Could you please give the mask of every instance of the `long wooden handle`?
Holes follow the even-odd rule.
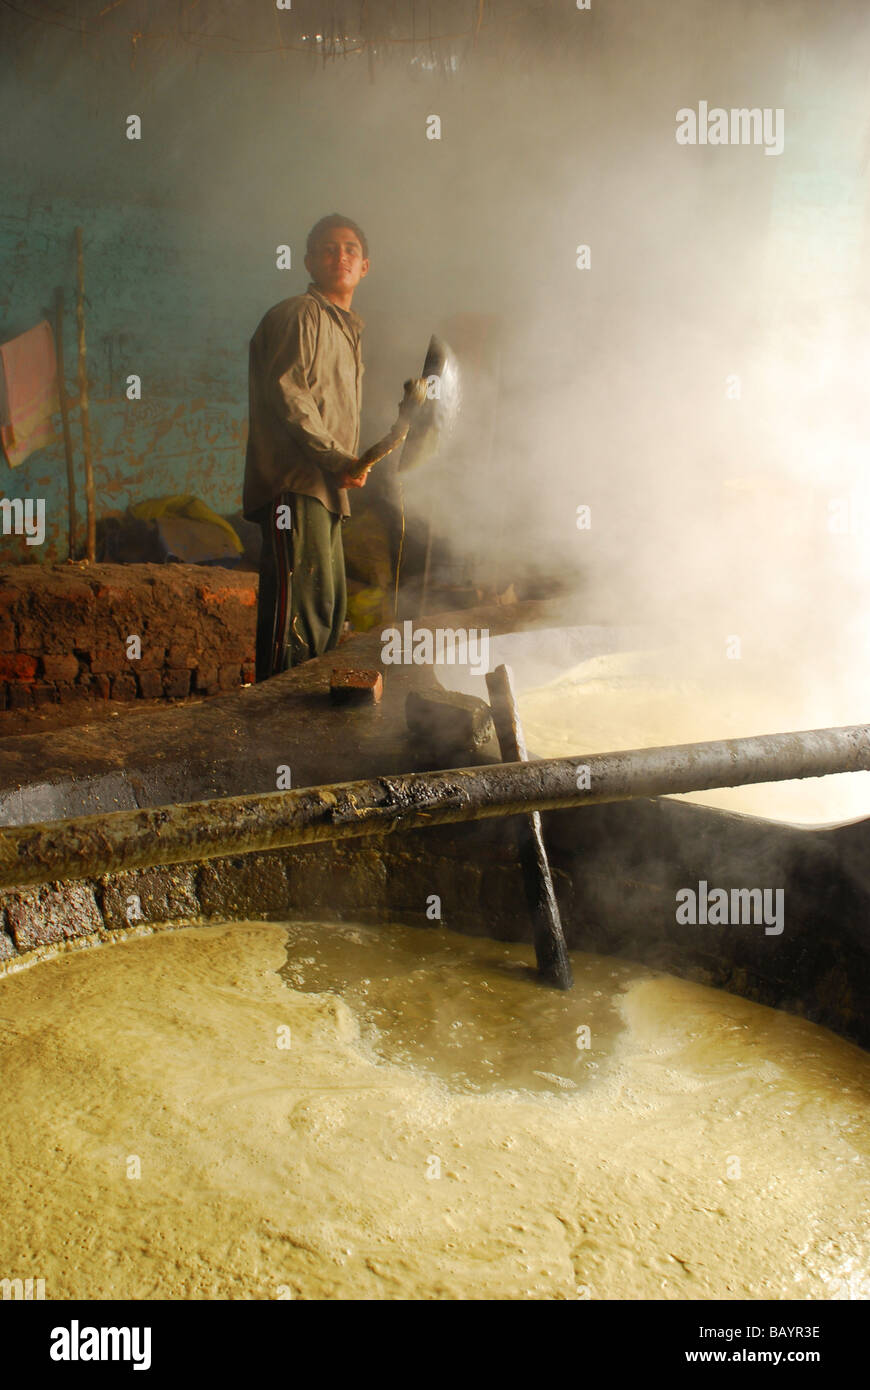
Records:
[[[574,983],[544,840],[540,813],[532,810],[519,832],[520,859],[532,921],[534,945],[539,973],[544,980],[562,990],[570,990]],[[528,756],[509,667],[501,665],[485,676],[502,759],[509,764],[528,762]]]
[[[416,411],[426,398],[427,382],[420,378],[413,378],[405,383],[403,400],[400,406],[397,420],[389,432],[379,441],[368,449],[347,471],[350,476],[357,479],[365,476],[371,468],[403,443],[407,436]]]
[[[400,418],[393,427],[390,432],[374,445],[369,448],[347,471],[350,477],[360,478],[366,475],[370,469],[404,442],[410,427],[410,423]]]

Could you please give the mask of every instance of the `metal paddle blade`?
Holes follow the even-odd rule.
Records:
[[[434,334],[431,338],[421,374],[429,386],[427,398],[417,410],[401,452],[399,463],[399,472],[408,471],[431,459],[441,448],[452,431],[459,412],[461,399],[459,366],[455,355],[449,345]]]

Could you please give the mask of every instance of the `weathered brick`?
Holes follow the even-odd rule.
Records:
[[[375,670],[352,668],[334,668],[331,674],[330,685],[330,697],[334,704],[373,704],[381,701],[383,690],[383,679],[381,673]]]
[[[56,687],[50,683],[42,682],[35,682],[32,687],[33,701],[35,706],[40,707],[53,702],[56,702],[58,698]]]
[[[17,948],[21,952],[31,950],[38,946],[92,934],[101,929],[103,923],[91,884],[66,883],[52,885],[8,894],[5,900],[7,922]]]
[[[244,661],[253,659],[254,653],[252,642],[243,638],[236,641],[222,641],[210,647],[210,655],[219,665],[223,664],[236,663],[240,665]]]
[[[220,918],[226,921],[236,916],[254,916],[286,911],[288,896],[288,885],[283,856],[251,854],[240,858],[212,861],[200,867],[197,883],[199,899],[203,916]]]
[[[7,685],[7,704],[9,709],[31,708],[32,704],[31,685],[23,683],[15,682]]]
[[[218,672],[216,666],[208,665],[199,665],[195,671],[194,682],[197,693],[215,693],[218,689]]]
[[[29,616],[18,618],[18,636],[17,647],[40,649],[44,647],[46,635],[43,624],[34,618]]]
[[[164,673],[163,680],[165,694],[170,698],[185,698],[190,694],[191,673],[189,669],[174,670],[170,669]]]
[[[162,673],[158,670],[145,669],[137,671],[137,681],[140,695],[144,698],[149,699],[161,698],[164,694]]]
[[[0,679],[5,679],[11,681],[31,681],[35,678],[37,667],[37,658],[24,652],[0,655]]]
[[[242,671],[242,679],[243,683],[254,683],[256,678],[256,666],[254,661],[248,661],[243,664]]]
[[[157,923],[194,919],[200,915],[200,907],[196,892],[195,869],[185,866],[123,872],[100,879],[103,917],[106,926],[113,929],[133,925],[138,921]]]
[[[303,848],[285,853],[283,857],[287,876],[287,893],[283,910],[287,913],[313,911],[355,915],[363,909],[379,911],[386,902],[387,871],[382,850],[377,842],[373,840],[349,853],[336,846]]]
[[[129,670],[113,676],[111,682],[111,699],[116,700],[134,700],[137,696],[137,683],[134,675]]]
[[[186,668],[192,670],[198,665],[200,653],[195,650],[191,646],[187,646],[180,643],[174,643],[168,648],[167,665],[172,669]]]
[[[166,646],[156,646],[151,644],[150,640],[143,639],[141,658],[135,663],[138,670],[161,670],[165,664],[166,656]]]
[[[238,604],[244,607],[252,607],[256,605],[257,599],[257,591],[255,587],[240,589],[231,589],[223,587],[208,587],[202,586],[198,589],[197,596],[205,605],[214,607],[226,604],[229,605]]]
[[[88,699],[111,692],[109,678],[127,673],[138,679],[142,671],[165,672],[174,699],[183,698],[191,692],[212,695],[253,679],[257,577],[220,571],[207,575],[191,566],[133,565],[129,566],[93,565],[84,570],[62,565],[0,565],[0,674],[0,707],[7,684],[42,683],[56,687],[59,699]],[[132,662],[127,656],[127,637],[133,633],[142,638],[142,657]],[[32,696],[17,693],[14,708],[32,705]],[[143,682],[149,697],[155,686],[154,679]]]
[[[228,690],[233,689],[239,686],[241,678],[240,671],[240,665],[220,665],[218,673],[218,682],[221,690]]]
[[[93,650],[90,654],[90,669],[93,674],[104,673],[110,675],[121,671],[130,665],[125,647],[120,641],[116,647]]]
[[[42,660],[42,673],[46,680],[57,682],[70,682],[75,680],[79,672],[79,660],[73,655],[43,655]]]

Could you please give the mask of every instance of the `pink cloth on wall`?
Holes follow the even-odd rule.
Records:
[[[56,437],[51,418],[60,408],[54,336],[49,322],[44,320],[38,325],[0,347],[0,411],[0,443],[9,467],[17,467],[33,452],[53,442]]]

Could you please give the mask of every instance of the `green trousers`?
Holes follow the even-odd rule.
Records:
[[[340,517],[327,509],[317,498],[291,492],[281,494],[258,515],[262,533],[256,640],[256,681],[260,681],[334,648],[343,630],[346,613],[346,581]]]

